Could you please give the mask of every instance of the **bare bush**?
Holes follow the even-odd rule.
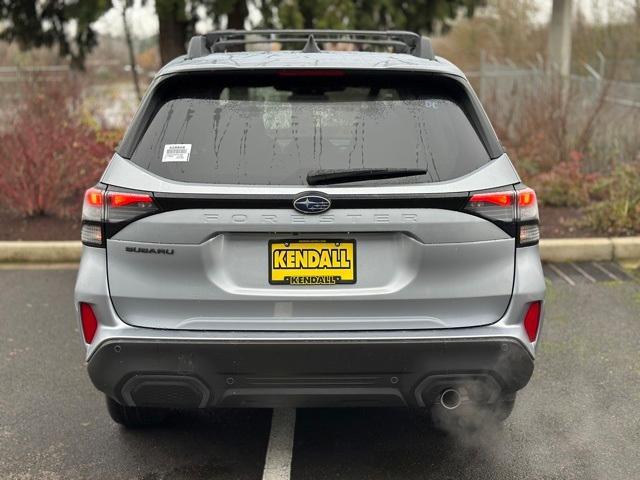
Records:
[[[65,82],[44,81],[36,77],[25,78],[18,86],[16,101],[11,113],[4,112],[6,127],[0,133],[0,189],[5,206],[26,216],[49,215],[63,216],[69,214],[71,208],[79,204],[83,190],[97,181],[115,145],[117,134],[104,129],[83,109],[82,84],[79,80],[71,77]]]
[[[479,68],[480,52],[487,52],[492,58],[507,59],[519,64],[537,61],[539,53],[545,50],[546,32],[543,26],[535,22],[535,18],[538,13],[538,2],[531,0],[490,0],[487,8],[481,10],[472,18],[460,19],[445,37],[434,40],[434,46],[438,54],[450,59],[466,71]]]

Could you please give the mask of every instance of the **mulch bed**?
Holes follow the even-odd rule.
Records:
[[[30,219],[22,218],[5,209],[0,209],[0,240],[80,240],[80,218],[61,219],[50,217],[41,217]],[[575,225],[581,218],[580,210],[573,208],[548,208],[541,208],[541,233],[543,238],[559,238],[604,236]]]
[[[571,207],[540,207],[540,216],[541,238],[571,238],[594,237],[605,237],[608,235],[602,233],[594,232],[586,228],[579,226],[579,224],[582,219],[582,214],[579,209]]]
[[[53,217],[38,217],[30,219],[23,218],[4,209],[0,208],[0,241],[5,240],[80,240],[80,218],[60,219]]]

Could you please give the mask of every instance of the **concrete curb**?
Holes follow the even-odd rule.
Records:
[[[640,261],[640,237],[621,237],[619,238],[612,238],[611,241],[613,245],[613,255],[614,259],[622,261]]]
[[[543,239],[540,243],[540,249],[542,261],[557,262],[582,261],[610,261],[614,259],[614,248],[611,239],[607,238],[578,238],[574,239]]]
[[[640,261],[640,237],[596,238],[554,239],[547,239],[541,240],[540,245],[541,257],[543,261],[558,262],[583,261],[616,261],[625,263],[630,262],[636,262]]]
[[[636,237],[602,238],[542,239],[540,245],[541,257],[543,261],[558,262],[581,261],[609,261],[632,262],[640,261],[640,236]],[[82,246],[80,241],[0,241],[0,263],[61,263],[79,262]]]
[[[0,263],[60,263],[79,262],[82,248],[81,242],[77,241],[2,241],[0,244]]]

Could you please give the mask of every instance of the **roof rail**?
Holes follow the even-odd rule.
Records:
[[[232,47],[239,47],[251,44],[278,43],[296,43],[305,44],[304,53],[320,52],[318,43],[333,42],[391,47],[398,53],[407,53],[420,58],[434,60],[435,57],[430,40],[415,33],[406,31],[379,31],[351,30],[279,29],[267,30],[222,30],[192,37],[189,44],[187,55],[190,59],[204,56],[212,53],[223,52]],[[264,38],[250,38],[255,36]]]

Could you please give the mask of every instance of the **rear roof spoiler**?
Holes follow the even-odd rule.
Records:
[[[322,51],[317,44],[326,42],[391,47],[398,53],[404,53],[430,60],[436,60],[430,39],[409,31],[382,31],[348,30],[284,29],[278,30],[270,30],[222,30],[192,37],[189,44],[187,55],[189,59],[205,56],[212,53],[225,52],[228,48],[241,47],[252,44],[279,43],[296,43],[305,45],[301,52],[308,53],[317,53]]]

